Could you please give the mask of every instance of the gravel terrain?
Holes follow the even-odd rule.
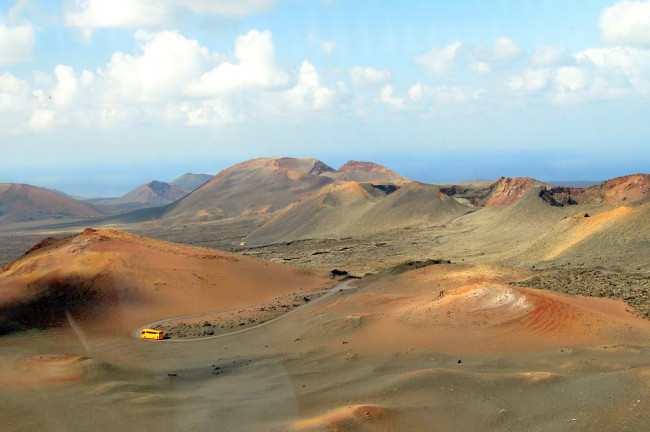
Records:
[[[635,312],[645,318],[650,320],[650,276],[642,274],[630,273],[618,273],[597,269],[567,269],[548,274],[540,274],[524,281],[511,283],[514,285],[561,292],[568,294],[621,299],[625,301],[634,308]]]

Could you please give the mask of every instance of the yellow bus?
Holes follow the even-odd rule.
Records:
[[[142,329],[141,332],[141,338],[148,339],[160,340],[164,339],[164,334],[162,331],[153,329]]]

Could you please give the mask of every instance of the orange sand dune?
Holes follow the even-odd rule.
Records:
[[[564,227],[565,231],[563,236],[563,240],[547,253],[544,259],[552,259],[559,255],[563,252],[597,232],[606,228],[611,225],[627,218],[634,213],[640,211],[639,207],[635,209],[625,206],[621,206],[604,212],[591,217],[585,218],[582,213],[571,218],[561,221],[559,225]]]
[[[627,312],[625,303],[608,299],[574,296],[507,285],[496,278],[484,277],[492,273],[488,268],[484,273],[481,267],[446,265],[428,267],[407,273],[397,278],[367,286],[354,294],[338,301],[336,307],[321,307],[315,314],[314,322],[305,326],[304,335],[323,339],[338,335],[335,343],[348,342],[355,350],[374,352],[386,350],[430,349],[451,353],[528,352],[565,347],[616,344],[646,344],[650,342],[650,323]]]
[[[78,322],[82,329],[104,332],[125,334],[146,323],[169,317],[255,304],[282,296],[321,289],[334,282],[325,273],[257,260],[228,253],[158,241],[118,231],[86,229],[81,235],[62,240],[44,241],[23,257],[5,268],[0,274],[0,323],[27,326]]]
[[[93,364],[91,360],[85,359],[77,355],[53,354],[46,354],[42,355],[32,355],[0,356],[0,365],[3,372],[0,376],[0,386],[15,387],[33,386],[65,383],[83,380]]]
[[[323,414],[295,422],[289,426],[288,430],[297,432],[320,431],[340,431],[355,430],[362,431],[366,430],[371,431],[376,430],[388,415],[387,410],[379,406],[373,405],[353,405],[336,409]]]

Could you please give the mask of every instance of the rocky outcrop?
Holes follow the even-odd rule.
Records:
[[[509,205],[518,200],[523,194],[542,183],[530,178],[524,177],[514,177],[516,178],[501,177],[486,187],[453,185],[445,186],[440,188],[441,193],[449,196],[466,199],[472,204],[479,207]]]
[[[558,187],[554,187],[549,189],[545,187],[539,192],[539,197],[541,198],[552,206],[558,207],[562,207],[568,205],[573,205],[578,204],[571,196],[571,192],[574,188]]]

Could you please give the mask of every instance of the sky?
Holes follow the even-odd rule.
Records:
[[[187,172],[212,174],[247,159],[273,156],[316,157],[336,169],[350,159],[379,163],[414,180],[437,183],[504,176],[528,176],[543,180],[601,180],[650,170],[650,1],[556,0],[517,1],[359,0],[12,0],[0,2],[0,182],[28,183],[82,196],[119,196],[148,180],[170,181]]]

